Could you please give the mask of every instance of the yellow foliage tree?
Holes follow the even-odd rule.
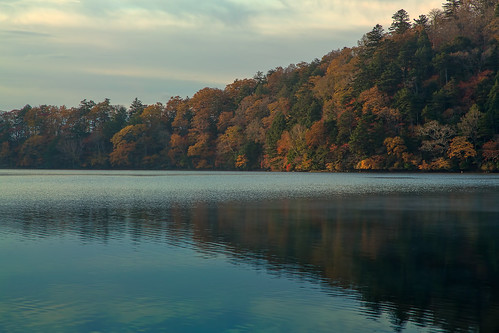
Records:
[[[460,161],[463,161],[470,157],[475,157],[477,154],[471,143],[465,137],[461,136],[456,136],[458,137],[453,138],[451,142],[448,150],[448,154],[449,158],[456,158]]]
[[[217,143],[217,153],[216,166],[222,166],[227,163],[230,168],[238,156],[237,157],[238,152],[244,141],[244,136],[242,131],[239,126],[231,126],[226,129],[225,133],[218,136]]]
[[[244,169],[249,161],[245,154],[242,154],[238,155],[235,163],[235,167],[239,169]]]
[[[407,151],[407,147],[404,141],[401,137],[398,136],[394,137],[389,137],[384,140],[384,144],[387,150],[388,160],[388,165],[393,165],[393,168],[398,169],[403,169],[408,167],[411,165],[415,165],[411,161],[411,155]]]
[[[357,67],[358,57],[354,57],[354,51],[350,48],[344,48],[344,50],[332,52],[329,56],[331,60],[327,69],[325,77],[316,77],[312,79],[314,93],[315,97],[323,101],[326,116],[338,116],[338,112],[344,108],[345,101],[350,99],[353,92],[352,82],[353,82],[357,73]]]
[[[407,151],[407,148],[404,141],[401,137],[397,136],[395,137],[390,137],[385,139],[384,141],[384,145],[386,146],[388,155],[392,155],[398,157],[398,158],[402,157],[402,154]]]
[[[376,155],[360,161],[356,166],[356,169],[363,170],[378,170],[383,169],[383,165],[384,159],[382,156]]]
[[[421,170],[426,171],[428,171],[449,170],[451,168],[451,164],[450,161],[442,157],[441,157],[437,159],[436,160],[429,163],[423,160],[421,164],[417,167]]]

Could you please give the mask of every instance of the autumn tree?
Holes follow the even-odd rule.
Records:
[[[171,124],[172,134],[170,138],[168,156],[170,160],[170,166],[182,168],[190,168],[191,166],[189,157],[187,156],[189,144],[188,132],[191,126],[192,112],[187,99],[185,100],[177,96],[178,97],[172,97],[168,102],[166,106],[166,112],[170,119],[172,119]]]
[[[482,170],[487,171],[495,171],[499,170],[499,140],[492,140],[485,143],[482,148],[482,156],[485,162],[482,166]]]
[[[188,156],[187,156],[189,145],[187,136],[183,136],[177,133],[173,133],[170,138],[169,144],[170,148],[168,151],[168,156],[170,160],[170,164],[175,167],[180,168],[190,168],[190,162]]]
[[[272,158],[277,154],[279,154],[278,149],[278,141],[281,140],[282,135],[286,128],[286,122],[284,114],[282,112],[278,112],[275,116],[271,126],[267,132],[266,139],[266,152],[269,157]]]
[[[267,131],[266,144],[267,142],[267,150],[271,150],[275,149],[275,143],[280,137],[282,133],[287,127],[287,119],[289,119],[290,101],[286,98],[279,98],[278,100],[272,103],[268,104],[269,115],[263,118],[262,122]]]
[[[171,132],[170,127],[171,118],[166,111],[165,107],[161,102],[147,106],[140,115],[140,122],[145,125],[144,130],[144,134],[142,138],[142,147],[144,156],[142,160],[142,167],[151,168],[163,168],[168,166],[168,151]]]
[[[415,167],[416,159],[412,154],[408,152],[408,149],[403,138],[398,136],[394,137],[389,137],[384,140],[384,144],[386,148],[387,154],[387,163],[389,167],[396,169],[412,169]]]
[[[309,128],[305,134],[305,138],[308,148],[307,153],[307,157],[311,159],[311,170],[324,170],[329,162],[331,157],[329,153],[331,144],[333,144],[337,134],[336,121],[332,120],[321,120],[316,122]]]
[[[310,79],[313,85],[314,96],[322,103],[322,113],[324,118],[338,120],[337,118],[345,108],[348,101],[353,98],[354,90],[354,83],[356,79],[358,68],[358,57],[355,57],[352,49],[344,48],[343,50],[333,52],[329,55],[331,58],[327,64],[327,69],[324,76],[317,76]]]
[[[125,127],[113,136],[111,140],[113,146],[113,150],[109,156],[111,164],[116,167],[140,167],[141,160],[144,156],[143,147],[143,138],[145,133],[146,125],[142,124],[135,125],[129,125]]]
[[[219,89],[205,88],[196,93],[189,101],[189,105],[192,109],[193,116],[191,122],[191,127],[188,132],[189,141],[190,145],[188,149],[188,155],[192,160],[196,168],[200,169],[213,168],[215,163],[216,150],[212,148],[216,146],[217,128],[217,124],[219,116],[224,110],[228,109],[228,105],[227,96],[225,92]]]
[[[238,126],[232,126],[227,128],[225,132],[218,137],[217,148],[217,167],[223,166],[226,168],[232,168],[236,166],[237,159],[239,158],[239,167],[244,167],[248,162],[247,157],[241,157],[245,154],[240,150],[244,143],[244,135],[242,129]],[[241,162],[245,158],[245,163]]]
[[[306,137],[307,129],[304,125],[300,124],[295,124],[289,133],[290,144],[287,159],[291,164],[295,171],[310,171],[312,168],[312,154],[308,147]]]
[[[459,164],[460,170],[469,168],[469,158],[476,157],[477,153],[470,142],[465,137],[461,136],[456,136],[458,137],[453,138],[449,146],[448,152],[447,152],[450,159],[455,159]]]
[[[259,82],[255,79],[244,79],[240,80],[236,79],[234,82],[226,86],[224,90],[227,96],[232,102],[234,105],[238,105],[245,97],[249,96],[253,93]]]

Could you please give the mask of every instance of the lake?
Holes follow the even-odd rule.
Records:
[[[0,170],[0,332],[460,332],[499,332],[499,175],[489,174],[281,173],[233,172]]]

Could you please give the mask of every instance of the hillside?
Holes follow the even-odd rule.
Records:
[[[401,9],[392,16],[393,22],[387,30],[378,24],[363,36],[356,47],[337,50],[309,63],[301,63],[257,73],[253,78],[237,80],[222,89],[204,88],[189,98],[172,97],[166,104],[145,105],[136,98],[129,108],[113,105],[107,100],[97,103],[85,100],[76,108],[43,105],[0,113],[0,167],[61,168],[215,169],[232,170],[315,171],[380,170],[464,170],[499,171],[499,4],[494,0],[448,0],[441,9],[411,20],[408,13]]]

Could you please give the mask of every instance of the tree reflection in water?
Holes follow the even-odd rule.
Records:
[[[285,199],[260,201],[200,202],[192,204],[168,203],[163,205],[120,207],[113,206],[93,208],[84,205],[51,212],[48,208],[28,211],[19,219],[26,237],[46,237],[59,233],[77,233],[84,242],[101,242],[128,237],[138,244],[142,242],[167,242],[174,245],[191,244],[204,254],[224,253],[237,262],[251,263],[291,278],[304,278],[311,279],[322,285],[357,290],[362,296],[366,316],[376,318],[388,312],[396,330],[401,330],[409,320],[422,326],[436,326],[450,332],[463,331],[498,332],[499,300],[499,250],[496,245],[499,234],[499,208],[495,207],[494,198],[485,192],[470,198],[467,193],[427,193],[423,198],[411,193],[394,194],[335,196],[319,199]]]

